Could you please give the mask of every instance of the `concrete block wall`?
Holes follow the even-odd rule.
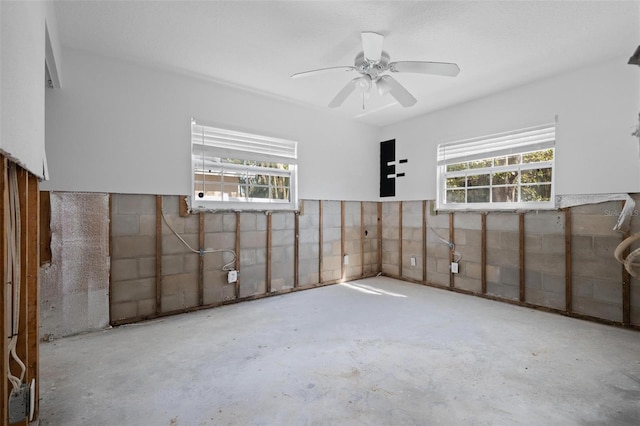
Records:
[[[378,203],[372,202],[362,202],[363,218],[363,248],[364,252],[363,273],[364,276],[369,276],[374,275],[380,272],[378,268],[378,223],[382,220],[378,216]]]
[[[51,263],[40,268],[40,337],[60,337],[103,328],[109,325],[109,198],[107,194],[71,193],[54,192],[50,194],[51,229]]]
[[[323,221],[322,272],[322,281],[333,281],[342,279],[342,254],[341,201],[323,201]]]
[[[459,255],[454,258],[459,260],[459,273],[454,276],[454,286],[469,291],[480,293],[482,288],[482,215],[477,213],[466,213],[468,214],[454,216],[454,238],[455,250]]]
[[[449,241],[449,216],[446,212],[437,214],[433,209],[435,201],[428,201],[426,212],[425,222],[427,226],[427,247],[426,251],[427,255],[427,282],[443,286],[449,286],[450,280],[449,257],[449,248],[445,241]]]
[[[240,218],[240,297],[252,296],[266,293],[267,256],[267,215],[262,212],[241,212]]]
[[[613,252],[623,238],[621,234],[613,230],[618,218],[618,214],[622,208],[622,201],[611,202],[573,207],[571,211],[572,231],[572,269],[573,311],[614,321],[622,321],[622,266],[614,259]]]
[[[640,326],[640,280],[636,278],[631,277],[630,284],[630,303],[631,307],[630,312],[630,321],[632,325]],[[634,194],[632,198],[634,199],[636,206],[632,214],[631,227],[629,235],[640,233],[640,194]],[[630,248],[630,252],[635,250],[640,249],[640,241],[636,241]],[[637,273],[640,274],[640,269],[636,268]],[[640,261],[635,262],[640,264]],[[606,212],[610,214],[613,212]],[[615,211],[614,214],[618,211]]]
[[[386,202],[382,204],[382,273],[393,276],[400,276],[400,270],[399,266],[401,261],[401,257],[399,241],[400,233],[400,212],[401,202]]]
[[[361,277],[363,273],[361,234],[362,234],[361,219],[362,207],[360,202],[344,202],[344,216],[345,220],[344,227],[344,234],[345,238],[344,245],[344,254],[349,256],[349,263],[345,265],[345,277],[347,280]]]
[[[319,261],[320,257],[319,242],[319,225],[320,227],[319,201],[303,200],[301,203],[301,209],[299,219],[299,284],[302,286],[318,283],[320,279],[319,272]]]
[[[402,203],[402,254],[401,259],[403,276],[415,280],[423,281],[423,253],[424,249],[423,244],[423,205],[422,201],[408,201]]]
[[[220,252],[205,254],[203,257],[203,302],[205,305],[216,304],[235,299],[235,285],[228,283],[227,276],[227,272],[222,270],[223,266],[235,260],[233,253],[226,251],[218,251]],[[232,212],[216,214],[204,214],[204,247],[220,250],[230,250],[235,251],[236,228],[237,214]],[[200,256],[193,255],[194,261]],[[199,215],[191,215],[197,217],[199,223]],[[234,264],[230,265],[235,268]]]
[[[294,258],[295,236],[295,214],[292,212],[273,212],[272,218],[271,257],[271,288],[272,292],[294,288]]]

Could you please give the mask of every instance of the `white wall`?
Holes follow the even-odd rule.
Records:
[[[640,192],[640,159],[637,139],[631,136],[640,112],[640,68],[628,65],[626,57],[556,76],[470,102],[429,114],[384,128],[381,140],[396,139],[397,158],[408,158],[409,162],[399,171],[406,171],[406,177],[397,179],[397,200],[436,199],[436,148],[439,143],[513,130],[552,121],[558,116],[556,148],[556,195]]]
[[[310,199],[377,200],[378,180],[377,168],[379,128],[351,122],[316,110],[211,82],[126,62],[94,56],[87,53],[62,49],[65,71],[63,88],[47,92],[47,151],[50,181],[42,184],[42,190],[156,194],[191,194],[190,157],[190,117],[227,126],[298,141],[299,171],[299,197]]]
[[[0,109],[1,113],[0,128],[0,150],[5,154],[37,176],[42,177],[45,158],[45,73],[44,69],[45,53],[45,24],[49,25],[49,34],[54,54],[58,51],[58,43],[55,20],[51,5],[44,2],[4,2],[0,3],[1,14],[0,24],[0,74],[1,78],[0,91]]]

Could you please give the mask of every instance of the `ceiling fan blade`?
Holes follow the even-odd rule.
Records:
[[[292,74],[290,78],[294,79],[306,77],[330,72],[341,71],[352,71],[356,69],[352,66],[340,66],[336,67],[332,67],[313,70]]]
[[[421,61],[400,61],[398,62],[393,62],[389,64],[389,70],[393,72],[418,73],[423,74],[431,74],[445,76],[456,76],[460,71],[458,65],[454,63],[431,62]]]
[[[362,32],[361,37],[363,46],[363,50],[365,58],[374,61],[379,61],[381,58],[384,36],[374,32]]]
[[[355,91],[358,82],[361,78],[355,78],[346,84],[341,90],[333,99],[328,105],[331,108],[335,108],[340,106],[346,99],[349,95]]]
[[[396,80],[390,76],[384,76],[387,77],[383,80],[390,86],[389,94],[395,98],[403,107],[409,107],[414,105],[418,101]]]

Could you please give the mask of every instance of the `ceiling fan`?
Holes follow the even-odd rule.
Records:
[[[410,107],[418,101],[396,80],[391,76],[383,73],[388,71],[395,73],[408,73],[429,74],[455,77],[460,70],[457,64],[452,63],[417,61],[406,61],[390,62],[390,57],[388,53],[382,50],[384,36],[374,32],[361,32],[363,51],[356,55],[353,66],[341,66],[318,69],[294,74],[290,78],[301,78],[328,72],[341,71],[356,71],[362,75],[353,79],[347,83],[328,105],[331,109],[341,105],[347,98],[351,94],[358,89],[364,94],[368,93],[373,86],[377,87],[378,93],[382,96],[389,94],[394,98],[404,107]]]

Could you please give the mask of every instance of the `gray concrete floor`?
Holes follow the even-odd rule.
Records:
[[[640,424],[640,333],[379,277],[137,324],[45,343],[41,347],[41,425],[277,425],[522,424],[543,425]]]

